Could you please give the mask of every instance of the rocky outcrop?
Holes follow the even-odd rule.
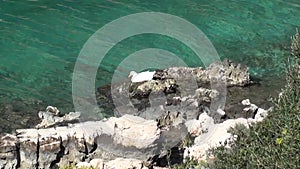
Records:
[[[175,79],[184,79],[189,81],[187,82],[191,82],[191,79],[195,79],[199,85],[202,84],[209,83],[213,80],[217,78],[222,78],[226,79],[226,85],[229,86],[245,86],[250,84],[251,83],[250,78],[250,74],[247,67],[240,64],[235,63],[229,60],[225,60],[222,62],[216,62],[212,64],[207,68],[205,69],[201,67],[196,68],[182,67],[172,67],[162,71],[153,76],[155,77],[153,78],[162,79],[172,78]]]
[[[126,156],[127,157],[137,158],[141,160],[146,160],[158,154],[163,143],[165,144],[164,140],[168,138],[164,133],[166,132],[158,128],[157,122],[150,120],[146,120],[140,117],[128,115],[118,118],[113,117],[107,120],[79,123],[69,126],[64,126],[52,128],[40,129],[20,129],[16,131],[16,136],[10,135],[6,135],[1,138],[0,151],[1,159],[0,168],[14,168],[18,166],[21,168],[50,168],[56,166],[63,166],[71,164],[76,164],[83,161],[89,161],[89,160],[97,157],[105,160],[112,160],[118,157]],[[179,127],[174,127],[174,131]],[[172,140],[177,137],[172,136]]]
[[[138,168],[142,169],[143,167],[143,161],[138,160],[134,159],[129,159],[117,158],[117,159],[107,162],[105,165],[106,168],[113,169],[113,168],[120,169],[137,168]]]
[[[206,69],[200,67],[196,68],[184,67],[174,67],[168,68],[164,70],[159,70],[155,72],[152,79],[143,81],[136,82],[131,82],[129,89],[129,96],[133,98],[142,98],[147,97],[151,94],[163,93],[166,94],[176,93],[180,93],[187,92],[186,89],[192,89],[191,93],[192,92],[203,85],[208,84],[217,80],[221,82],[224,81],[224,85],[231,86],[245,86],[251,83],[250,79],[250,75],[247,67],[240,64],[236,64],[229,60],[225,60],[224,62],[217,62],[212,64]],[[197,82],[197,84],[194,83]]]
[[[155,159],[160,159],[167,155],[168,150],[178,146],[188,135],[195,137],[194,145],[190,147],[184,147],[184,156],[194,158],[198,160],[205,160],[209,158],[206,153],[209,148],[235,140],[233,136],[227,133],[227,129],[239,123],[248,126],[260,121],[268,115],[268,111],[262,109],[246,100],[240,103],[240,112],[246,118],[230,119],[226,107],[217,107],[213,110],[210,106],[212,102],[222,98],[222,94],[228,86],[247,86],[251,83],[247,67],[229,61],[225,61],[221,63],[215,63],[206,69],[200,68],[175,67],[146,73],[152,75],[144,78],[135,73],[131,76],[135,79],[112,87],[111,95],[105,95],[102,99],[110,98],[115,101],[110,103],[116,106],[114,112],[116,116],[98,121],[90,121],[78,123],[80,114],[75,112],[61,115],[56,107],[48,107],[46,111],[42,111],[38,114],[42,121],[35,129],[17,129],[15,135],[3,135],[0,140],[0,168],[51,168],[73,164],[79,166],[96,166],[102,169],[113,168],[147,168],[146,162],[150,163]],[[212,88],[208,87],[213,82]],[[105,89],[97,91],[108,91]],[[113,107],[108,105],[109,109]]]
[[[19,155],[18,148],[17,137],[13,135],[9,134],[6,134],[0,138],[0,168],[7,169],[17,168],[19,165]]]
[[[79,122],[80,112],[71,112],[60,117],[59,115],[59,111],[56,107],[48,106],[46,109],[46,111],[40,111],[38,114],[39,118],[43,121],[37,125],[36,124],[36,128],[46,128],[54,126],[62,125],[66,125],[70,123]]]
[[[161,150],[167,150],[177,146],[189,134],[195,138],[193,147],[185,147],[184,156],[194,158],[199,160],[207,160],[207,149],[235,140],[233,136],[226,131],[237,124],[252,125],[266,117],[269,111],[259,108],[248,100],[241,101],[245,106],[245,111],[252,109],[257,112],[254,118],[248,118],[230,119],[216,124],[212,118],[206,112],[202,113],[199,117],[188,121],[180,112],[168,112],[166,116],[160,117],[158,121],[151,120],[147,120],[141,117],[129,115],[125,115],[119,118],[113,117],[99,121],[91,121],[64,126],[40,129],[20,129],[16,131],[16,135],[7,134],[1,137],[0,142],[0,168],[52,168],[56,166],[66,166],[72,164],[76,164],[79,166],[100,166],[104,168],[125,167],[146,168],[143,162],[146,162],[156,156],[162,156],[167,155]],[[124,160],[120,157],[126,157]]]
[[[242,101],[243,106],[247,106],[243,109],[246,111],[256,111],[254,118],[247,118],[229,119],[221,123],[215,124],[212,118],[205,113],[201,114],[199,119],[187,122],[186,124],[189,130],[189,132],[195,136],[194,144],[190,147],[186,147],[184,154],[184,158],[188,157],[200,161],[204,161],[211,160],[215,157],[208,156],[208,150],[215,147],[223,145],[229,147],[233,143],[237,136],[233,135],[228,132],[228,129],[237,125],[243,125],[246,127],[253,125],[258,122],[261,122],[268,114],[272,109],[265,110],[256,106],[256,105],[251,103],[249,99],[247,99]]]
[[[208,107],[213,115],[215,121],[221,121],[220,119],[224,114],[224,108],[226,93],[226,88],[230,86],[246,86],[251,84],[248,68],[240,64],[233,63],[229,60],[225,60],[224,62],[217,62],[212,64],[206,69],[199,67],[195,68],[185,67],[173,67],[162,70],[157,70],[154,72],[146,72],[147,74],[151,73],[151,76],[147,76],[147,80],[141,81],[130,80],[120,84],[112,84],[111,99],[114,101],[109,103],[116,105],[114,112],[116,116],[121,116],[124,114],[129,114],[141,116],[147,119],[157,119],[157,117],[166,113],[167,112],[177,111],[186,115],[188,120],[196,118],[201,113],[203,108]],[[140,73],[141,74],[134,73],[135,77],[141,76],[144,72]],[[152,76],[152,80],[148,78]],[[144,79],[140,77],[139,79]]]

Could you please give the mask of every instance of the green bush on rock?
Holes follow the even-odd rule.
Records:
[[[210,166],[210,168],[256,168],[300,168],[300,90],[300,35],[298,31],[296,35],[292,37],[292,42],[291,46],[292,56],[294,56],[289,63],[296,63],[294,64],[289,64],[287,71],[287,84],[278,98],[274,102],[275,106],[274,109],[264,121],[253,126],[248,129],[241,126],[237,126],[231,130],[231,133],[238,135],[236,142],[231,147],[231,149],[225,148],[224,146],[213,149],[211,152],[216,158],[214,162]]]
[[[186,158],[184,163],[182,164],[176,164],[171,167],[171,169],[190,169],[188,168],[195,169],[202,169],[203,167],[207,167],[208,165],[207,163],[203,161],[199,163],[198,162],[197,160],[191,159],[190,158]]]

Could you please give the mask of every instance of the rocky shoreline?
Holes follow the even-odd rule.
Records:
[[[38,114],[42,121],[35,129],[18,129],[15,134],[6,134],[0,137],[0,168],[57,168],[70,165],[85,166],[91,166],[103,169],[114,168],[118,169],[127,168],[151,168],[166,167],[167,164],[159,160],[168,155],[168,150],[176,148],[181,149],[181,161],[187,157],[200,161],[212,160],[213,157],[208,156],[207,152],[210,148],[234,141],[235,137],[228,133],[227,129],[238,124],[243,124],[247,127],[263,120],[271,110],[268,106],[260,108],[254,104],[246,97],[236,97],[256,84],[251,80],[247,67],[226,60],[223,62],[215,63],[206,69],[200,68],[175,67],[157,71],[147,80],[137,81],[132,75],[127,82],[119,84],[112,84],[114,90],[108,93],[101,93],[102,89],[98,89],[97,98],[102,102],[103,108],[114,112],[116,117],[112,117],[98,121],[89,121],[78,123],[80,117],[78,112],[59,115],[57,110],[53,107],[48,107],[46,111],[42,111]],[[193,145],[181,145],[189,135],[194,139]],[[226,104],[224,98],[227,93],[227,99]]]

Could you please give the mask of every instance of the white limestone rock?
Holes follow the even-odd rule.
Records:
[[[187,147],[184,152],[184,153],[184,159],[186,159],[185,157],[193,157],[193,158],[198,160],[198,162],[203,161],[201,160],[206,161],[207,157],[207,151],[209,150],[210,146],[207,144],[204,144],[200,145],[195,145],[191,147]]]
[[[154,142],[156,140],[159,138],[160,131],[157,127],[157,123],[153,120],[146,120],[143,118],[137,116],[125,115],[121,118],[113,118],[109,119],[111,120],[115,123],[114,130],[114,141],[116,144],[120,144],[127,147],[131,147],[129,146],[135,147],[139,149],[145,148],[145,146],[151,146]]]
[[[271,109],[267,110],[262,109],[257,107],[257,113],[254,119],[251,118],[247,119],[243,118],[233,119],[229,119],[221,123],[217,124],[214,123],[211,117],[210,117],[205,113],[201,114],[198,121],[203,121],[203,123],[197,127],[201,127],[202,131],[205,130],[208,132],[202,132],[202,134],[196,137],[194,141],[194,145],[185,149],[184,154],[184,158],[189,157],[196,159],[200,162],[202,160],[206,161],[209,157],[207,156],[207,152],[209,149],[223,145],[228,148],[230,148],[230,144],[234,142],[238,137],[231,134],[227,132],[229,128],[234,127],[238,124],[243,124],[246,128],[254,124],[263,120]],[[253,108],[255,108],[258,106],[251,104],[249,100],[245,100],[247,101],[243,101],[243,104]],[[192,127],[187,127],[190,129]],[[191,131],[193,130],[188,130]]]
[[[46,111],[47,112],[53,113],[55,115],[59,115],[60,112],[57,107],[49,106],[47,106]]]
[[[117,158],[117,159],[110,161],[106,163],[105,162],[105,167],[103,168],[108,169],[142,169],[143,165],[143,162],[139,160],[135,159],[131,159]]]
[[[36,126],[37,129],[41,128],[45,128],[52,127],[56,125],[62,125],[78,121],[80,116],[80,112],[71,112],[67,114],[63,115],[65,116],[60,117],[53,113],[48,111],[44,112],[45,111],[40,111],[38,114],[39,118],[43,121],[37,125]]]
[[[254,118],[257,122],[261,122],[262,120],[268,116],[268,112],[269,112],[274,108],[271,108],[267,110],[261,109],[263,108],[258,108],[257,112]]]
[[[0,137],[0,168],[3,169],[7,169],[16,168],[17,164],[17,149],[16,145],[17,137],[13,135],[9,134],[6,134]]]
[[[242,100],[241,104],[242,102],[242,105],[246,106],[250,106],[251,104],[250,100],[248,99],[244,99],[246,100]]]
[[[195,137],[196,136],[200,136],[198,135],[202,134],[202,126],[200,121],[195,119],[191,120],[186,121],[185,125],[186,125],[188,131],[191,135]]]
[[[267,110],[260,108],[256,105],[251,103],[249,99],[246,99],[242,101],[242,104],[246,106],[248,106],[243,109],[244,112],[249,112],[249,111],[253,113],[255,113],[255,115],[253,121],[256,122],[261,122],[266,116],[267,118],[268,112],[272,111],[273,107],[272,107]]]
[[[104,168],[104,160],[100,159],[92,159],[90,162],[91,167],[95,168],[100,169]]]
[[[54,128],[36,129],[20,129],[16,131],[18,140],[20,143],[21,168],[34,168],[37,164],[43,168],[51,168],[55,165],[60,166],[64,166],[69,165],[70,162],[75,163],[79,163],[85,156],[93,155],[90,157],[100,157],[107,158],[104,160],[110,160],[120,156],[125,156],[129,158],[137,158],[140,160],[145,160],[159,153],[159,143],[161,131],[157,126],[157,122],[153,120],[146,120],[140,117],[129,115],[125,115],[119,118],[114,117],[100,121],[92,121],[74,124],[72,127],[63,126]],[[58,164],[52,164],[53,161],[58,161],[57,158],[60,160]],[[89,154],[92,150],[93,154]]]
[[[89,163],[87,162],[80,162],[76,164],[76,167],[79,168],[85,168],[83,167],[88,168],[92,167],[93,166]]]

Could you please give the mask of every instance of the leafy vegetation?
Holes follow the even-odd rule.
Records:
[[[287,68],[287,77],[286,75],[287,84],[278,98],[274,100],[275,108],[264,121],[253,126],[248,129],[241,126],[237,126],[230,131],[238,137],[237,141],[231,145],[231,149],[225,148],[224,146],[213,149],[211,153],[217,158],[209,168],[231,168],[229,169],[238,168],[290,168],[288,169],[296,168],[300,168],[300,90],[300,35],[298,31],[291,39],[292,39],[291,49],[293,58],[289,58],[289,64]]]
[[[198,161],[194,159],[186,158],[184,163],[182,164],[176,164],[171,167],[171,169],[190,169],[188,168],[195,169],[201,169],[203,167],[208,167],[208,164],[206,162],[202,161],[199,164]]]

